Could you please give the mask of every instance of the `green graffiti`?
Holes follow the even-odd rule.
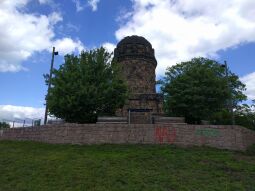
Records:
[[[220,133],[218,129],[204,128],[206,129],[196,129],[195,134],[198,136],[212,137],[216,137],[219,136]]]

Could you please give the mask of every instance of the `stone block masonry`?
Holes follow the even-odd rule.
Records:
[[[156,80],[155,71],[157,63],[154,50],[150,42],[143,37],[134,35],[132,36],[128,36],[121,40],[117,45],[114,51],[114,58],[117,62],[120,69],[120,73],[127,85],[129,92],[129,97],[123,108],[119,108],[116,112],[116,116],[128,116],[127,109],[149,109],[155,114],[163,114],[163,95],[156,93]],[[141,118],[140,121],[138,119],[136,123],[143,123],[145,119]],[[138,114],[137,119],[141,117],[142,116]]]
[[[244,150],[249,146],[255,143],[255,132],[240,126],[224,126],[202,125],[169,124],[90,124],[55,124],[57,125],[52,125],[36,127],[16,128],[0,130],[0,140],[27,140],[44,142],[49,143],[54,143],[87,144],[174,144],[178,146],[201,146],[203,145],[222,149],[239,150]]]

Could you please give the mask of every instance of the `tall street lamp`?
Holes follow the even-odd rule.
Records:
[[[58,55],[58,52],[55,51],[55,47],[53,47],[52,56],[51,62],[50,73],[49,77],[48,86],[46,98],[46,102],[45,113],[44,120],[44,124],[45,126],[47,122],[48,110],[47,95],[48,97],[49,90],[51,87],[52,69],[53,71],[54,57],[56,55]]]
[[[231,112],[231,117],[232,125],[235,125],[235,121],[233,107],[233,102],[232,93],[230,87],[228,76],[228,68],[227,63],[225,60],[223,65],[220,65],[225,68],[225,76],[226,78],[228,91],[229,91],[231,95],[230,94],[230,99],[228,101],[228,107]]]

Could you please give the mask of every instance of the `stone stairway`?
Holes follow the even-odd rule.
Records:
[[[117,123],[118,124],[127,124],[127,117],[120,117],[110,116],[112,117],[105,116],[101,116],[103,117],[98,117],[97,122],[97,124],[109,124],[109,123],[113,124]]]
[[[157,116],[153,116],[153,120],[154,124],[186,124],[185,122],[185,118],[183,117],[173,117]]]
[[[174,124],[186,124],[185,121],[186,120],[182,117],[174,117],[156,116],[151,116],[147,113],[134,113],[130,115],[130,123],[133,124]],[[128,124],[129,122],[128,117],[124,117],[106,116],[101,116],[103,117],[98,117],[97,124]]]

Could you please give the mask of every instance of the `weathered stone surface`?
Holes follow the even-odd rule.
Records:
[[[123,39],[117,44],[117,48],[114,51],[115,59],[116,57],[117,61],[122,61],[127,59],[129,60],[136,59],[144,59],[153,61],[153,63],[156,63],[155,55],[154,54],[154,50],[152,47],[152,46],[149,41],[144,38],[144,37],[134,35],[132,36],[128,36]]]
[[[200,146],[204,145],[222,149],[239,150],[244,150],[252,144],[255,144],[255,132],[240,126],[226,126],[204,125],[167,124],[58,124],[56,125],[9,129],[0,130],[0,140],[30,140],[51,143],[55,143],[86,144],[106,144],[104,143],[115,144],[125,143],[134,144],[173,144],[181,146]]]
[[[119,42],[117,46],[114,51],[114,57],[121,69],[122,76],[126,80],[130,94],[130,96],[125,106],[117,111],[116,110],[116,115],[121,116],[127,116],[128,114],[127,110],[132,108],[133,109],[150,109],[154,113],[163,114],[163,96],[156,93],[155,68],[156,70],[157,63],[152,46],[145,38],[137,36],[128,36]]]

